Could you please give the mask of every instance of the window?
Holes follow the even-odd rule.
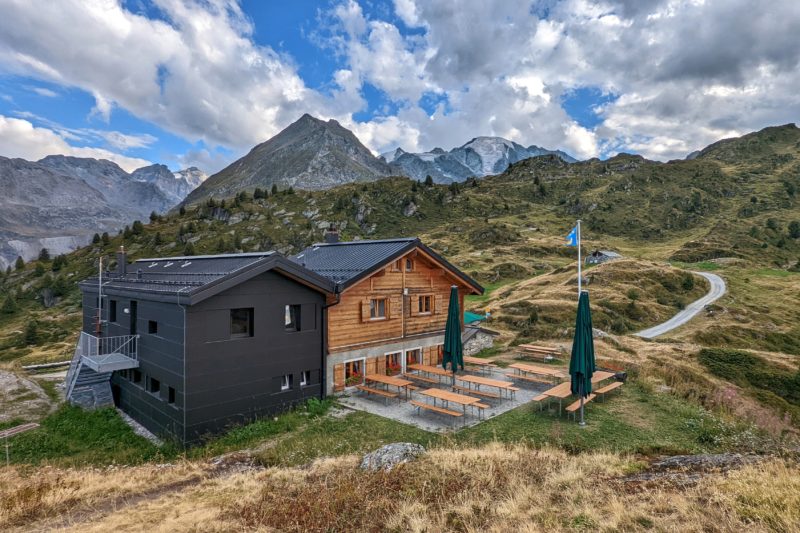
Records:
[[[158,333],[158,325],[157,321],[149,320],[148,323],[148,333],[153,335],[157,335]]]
[[[302,371],[301,373],[300,382],[300,386],[306,386],[310,384],[311,382],[311,372],[309,371]]]
[[[300,331],[300,317],[301,305],[285,305],[285,330],[289,332]]]
[[[411,259],[406,259],[405,262],[405,268],[406,272],[412,272],[413,270],[413,260]]]
[[[253,337],[253,316],[254,312],[253,308],[240,308],[238,309],[232,309],[230,312],[231,321],[230,330],[230,336],[233,338]]]
[[[132,381],[137,384],[140,384],[142,381],[142,375],[141,371],[137,369],[133,369],[132,372]]]
[[[292,375],[283,375],[281,378],[281,391],[285,391],[291,389],[292,385]]]
[[[423,296],[419,296],[418,301],[418,312],[421,314],[430,314],[432,310],[432,296],[428,295]]]
[[[394,353],[386,354],[386,375],[391,376],[397,375],[402,373],[402,352],[396,352]]]
[[[370,319],[377,319],[386,318],[386,299],[371,299],[370,304]]]
[[[406,365],[418,364],[422,364],[422,349],[415,349],[411,350],[406,350]]]
[[[149,377],[148,382],[148,391],[154,394],[156,394],[160,392],[160,382],[159,380],[152,377]]]
[[[358,360],[352,361],[345,363],[345,383],[348,387],[363,383],[363,378],[364,374],[363,369],[364,362],[363,358]]]
[[[117,301],[115,300],[110,300],[109,303],[109,313],[108,318],[109,322],[115,323],[117,320]]]
[[[172,387],[168,387],[168,403],[170,404],[174,404],[175,402],[176,396],[176,392],[174,388]]]

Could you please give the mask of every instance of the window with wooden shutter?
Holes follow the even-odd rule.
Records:
[[[361,322],[367,322],[371,319],[370,312],[370,299],[364,299],[361,304]]]
[[[345,386],[345,364],[335,364],[334,367],[334,391],[337,392],[344,390]]]

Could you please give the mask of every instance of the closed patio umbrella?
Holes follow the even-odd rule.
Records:
[[[595,371],[595,359],[593,341],[593,332],[588,292],[582,290],[579,299],[575,331],[571,355],[569,371],[571,378],[571,391],[573,395],[578,395],[581,401],[580,410],[581,417],[580,425],[585,426],[583,401],[592,391],[592,377]]]
[[[442,366],[447,371],[449,362],[453,373],[453,384],[455,384],[455,373],[458,365],[464,370],[463,353],[463,348],[461,330],[458,291],[456,286],[452,286],[451,291],[444,338],[443,355]]]

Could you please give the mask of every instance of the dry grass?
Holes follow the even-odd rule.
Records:
[[[41,481],[4,474],[15,488],[3,495],[3,501],[19,501],[21,493],[36,492],[39,510],[0,522],[0,527],[16,526],[46,529],[57,522],[31,520],[52,517],[69,506],[66,502],[81,499],[83,505],[106,509],[89,520],[71,524],[75,531],[310,531],[643,531],[797,531],[800,526],[800,475],[795,465],[775,459],[724,474],[710,474],[691,487],[660,483],[645,489],[624,483],[624,475],[641,470],[643,466],[630,457],[592,452],[575,456],[560,451],[494,444],[479,449],[434,449],[415,462],[388,472],[362,472],[355,456],[320,460],[307,468],[277,468],[208,479],[195,486],[160,494],[127,507],[109,507],[103,500],[113,494],[136,494],[144,484],[157,486],[167,477],[194,475],[188,466],[159,471],[154,467],[134,467],[109,476],[72,470],[45,472]]]
[[[57,518],[68,524],[71,515],[81,515],[104,505],[114,505],[126,498],[134,497],[145,492],[162,489],[167,486],[203,476],[207,468],[199,463],[182,462],[174,465],[150,465],[135,467],[118,466],[105,468],[61,469],[49,467],[31,468],[0,468],[0,530],[25,525],[37,520]]]

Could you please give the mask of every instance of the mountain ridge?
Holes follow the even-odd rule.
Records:
[[[334,120],[323,121],[306,113],[279,133],[266,141],[255,146],[244,156],[209,178],[186,198],[184,204],[196,203],[212,196],[231,196],[242,190],[252,190],[256,188],[270,189],[275,184],[279,189],[296,188],[314,190],[324,189],[350,182],[370,181],[390,175],[392,171],[389,165],[375,157],[358,139],[353,133]]]

